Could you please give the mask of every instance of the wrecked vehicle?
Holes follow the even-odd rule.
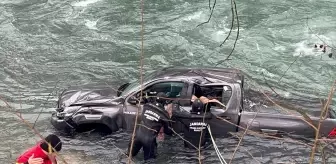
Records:
[[[106,127],[113,132],[117,131],[121,129],[129,131],[133,130],[135,118],[137,111],[140,98],[140,93],[142,93],[144,98],[146,94],[164,92],[169,98],[174,99],[173,113],[184,113],[188,117],[180,119],[186,119],[196,117],[190,113],[191,105],[190,99],[195,92],[202,92],[203,96],[215,98],[227,106],[226,108],[210,102],[209,113],[206,119],[211,128],[212,136],[227,136],[229,132],[237,132],[245,129],[237,127],[239,126],[245,128],[250,124],[249,129],[254,131],[271,135],[288,134],[301,135],[307,137],[315,137],[315,131],[307,122],[311,121],[313,125],[317,126],[319,120],[320,112],[307,112],[311,120],[306,121],[305,117],[298,112],[293,111],[289,112],[274,105],[265,105],[264,100],[260,100],[253,94],[248,95],[244,88],[244,73],[240,70],[229,68],[201,68],[179,67],[168,67],[154,72],[146,76],[143,81],[143,92],[141,92],[141,88],[140,82],[136,81],[122,85],[116,90],[108,87],[67,89],[60,94],[56,111],[52,114],[51,123],[56,129],[68,132],[76,129],[89,128]],[[336,125],[335,112],[331,108],[327,114],[327,118],[322,122],[320,133],[322,137],[336,137]],[[183,125],[178,121],[174,121],[173,126],[174,130],[179,133],[183,131]],[[250,105],[257,103],[249,101],[253,99],[259,100],[259,105]],[[142,109],[141,106],[139,112],[140,117]],[[144,102],[141,100],[140,105]]]

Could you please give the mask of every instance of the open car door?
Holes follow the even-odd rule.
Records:
[[[235,132],[237,128],[239,121],[239,117],[241,106],[241,89],[239,84],[223,83],[217,83],[219,84],[200,85],[204,96],[210,99],[216,99],[226,106],[225,107],[216,102],[209,103],[210,107],[208,108],[212,115],[212,118],[208,122],[212,131],[212,134],[216,136],[226,136],[231,135],[227,132]]]

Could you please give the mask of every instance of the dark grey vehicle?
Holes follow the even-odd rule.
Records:
[[[307,137],[314,137],[315,133],[314,129],[300,118],[304,117],[297,112],[293,111],[289,115],[286,111],[275,106],[269,106],[264,96],[260,96],[259,92],[244,91],[244,73],[237,69],[225,68],[204,68],[168,67],[154,72],[144,78],[143,85],[143,96],[165,91],[169,98],[174,99],[173,111],[177,116],[184,115],[184,118],[174,117],[176,120],[173,125],[176,132],[183,132],[183,126],[177,119],[192,119],[197,117],[189,112],[191,108],[190,99],[195,92],[201,92],[203,96],[210,97],[214,97],[226,105],[226,108],[216,104],[210,103],[209,113],[206,119],[211,128],[213,136],[226,136],[230,132],[236,132],[244,129],[238,128],[238,125],[245,128],[251,123],[249,129],[259,132],[267,133],[273,135],[286,134],[301,135]],[[129,131],[133,130],[136,113],[140,98],[141,88],[139,80],[131,83],[127,83],[119,87],[117,91],[107,87],[103,88],[67,89],[60,94],[56,111],[52,115],[51,122],[54,127],[60,130],[68,131],[91,127],[107,127],[113,132],[123,129]],[[336,137],[336,124],[335,113],[333,110],[329,110],[327,119],[322,123],[321,130],[321,135],[327,137]],[[310,110],[314,112],[307,112],[312,120],[314,125],[317,125],[320,113]],[[142,104],[139,113],[140,116],[142,109]]]

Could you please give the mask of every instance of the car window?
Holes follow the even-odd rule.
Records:
[[[232,88],[228,85],[223,85],[205,86],[201,86],[195,85],[192,94],[199,97],[202,96],[206,97],[211,100],[212,99],[216,99],[218,100],[225,105],[229,102],[232,96]],[[220,104],[216,103],[211,103],[211,104],[209,107],[213,106],[217,108],[218,107],[222,108],[222,106]]]
[[[222,99],[222,101],[221,102],[225,104],[226,106],[227,104],[231,98],[232,94],[232,88],[229,86],[223,86]]]
[[[155,95],[160,92],[162,92],[166,94],[169,98],[177,98],[181,96],[181,92],[184,86],[184,83],[182,82],[161,82],[152,85],[148,87],[143,90],[143,94]],[[136,97],[140,98],[140,90],[136,95]]]
[[[123,91],[121,94],[121,96],[123,96],[127,95],[132,92],[139,89],[141,85],[141,84],[139,79],[137,79],[131,82],[130,83]],[[151,73],[145,76],[144,75],[143,84],[145,84],[146,83],[155,77],[156,73],[156,71],[155,71]]]

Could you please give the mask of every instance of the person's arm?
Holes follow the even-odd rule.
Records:
[[[194,102],[195,98],[196,99],[198,98],[194,95],[192,95],[191,102]]]
[[[48,155],[50,162],[50,164],[57,164],[56,155],[54,154],[50,155]]]
[[[164,115],[164,117],[161,117],[165,119],[162,119],[163,127],[163,132],[168,135],[172,135],[173,132],[172,131],[170,128],[171,128],[171,124],[172,108],[172,104],[168,105],[167,111],[168,115],[168,118],[167,115]]]
[[[216,99],[211,99],[211,100],[206,97],[202,96],[201,95],[200,99],[203,104],[204,104],[208,103],[213,102],[217,103],[226,108],[226,106],[218,100]]]
[[[208,101],[209,102],[215,102],[219,104],[224,107],[227,107],[225,105],[218,100],[217,99],[213,99]]]
[[[158,137],[159,140],[164,140],[164,137],[165,129],[168,127],[164,128],[166,127],[162,127],[159,132]],[[173,104],[171,103],[167,105],[166,111],[167,111],[170,118],[172,117],[172,109],[173,105],[172,107]]]
[[[168,121],[164,121],[165,123],[164,124],[164,128],[163,129],[164,133],[171,136],[173,133],[173,131],[169,128],[173,128],[169,125],[172,124]]]
[[[165,110],[168,112],[170,119],[172,116],[173,104],[171,103],[167,105],[167,109]]]
[[[34,154],[30,157],[29,158],[26,162],[18,162],[21,160],[17,160],[19,161],[15,163],[18,164],[43,164],[43,159],[41,158],[34,158]]]
[[[202,96],[199,98],[202,103],[205,104],[211,101],[206,97]]]

